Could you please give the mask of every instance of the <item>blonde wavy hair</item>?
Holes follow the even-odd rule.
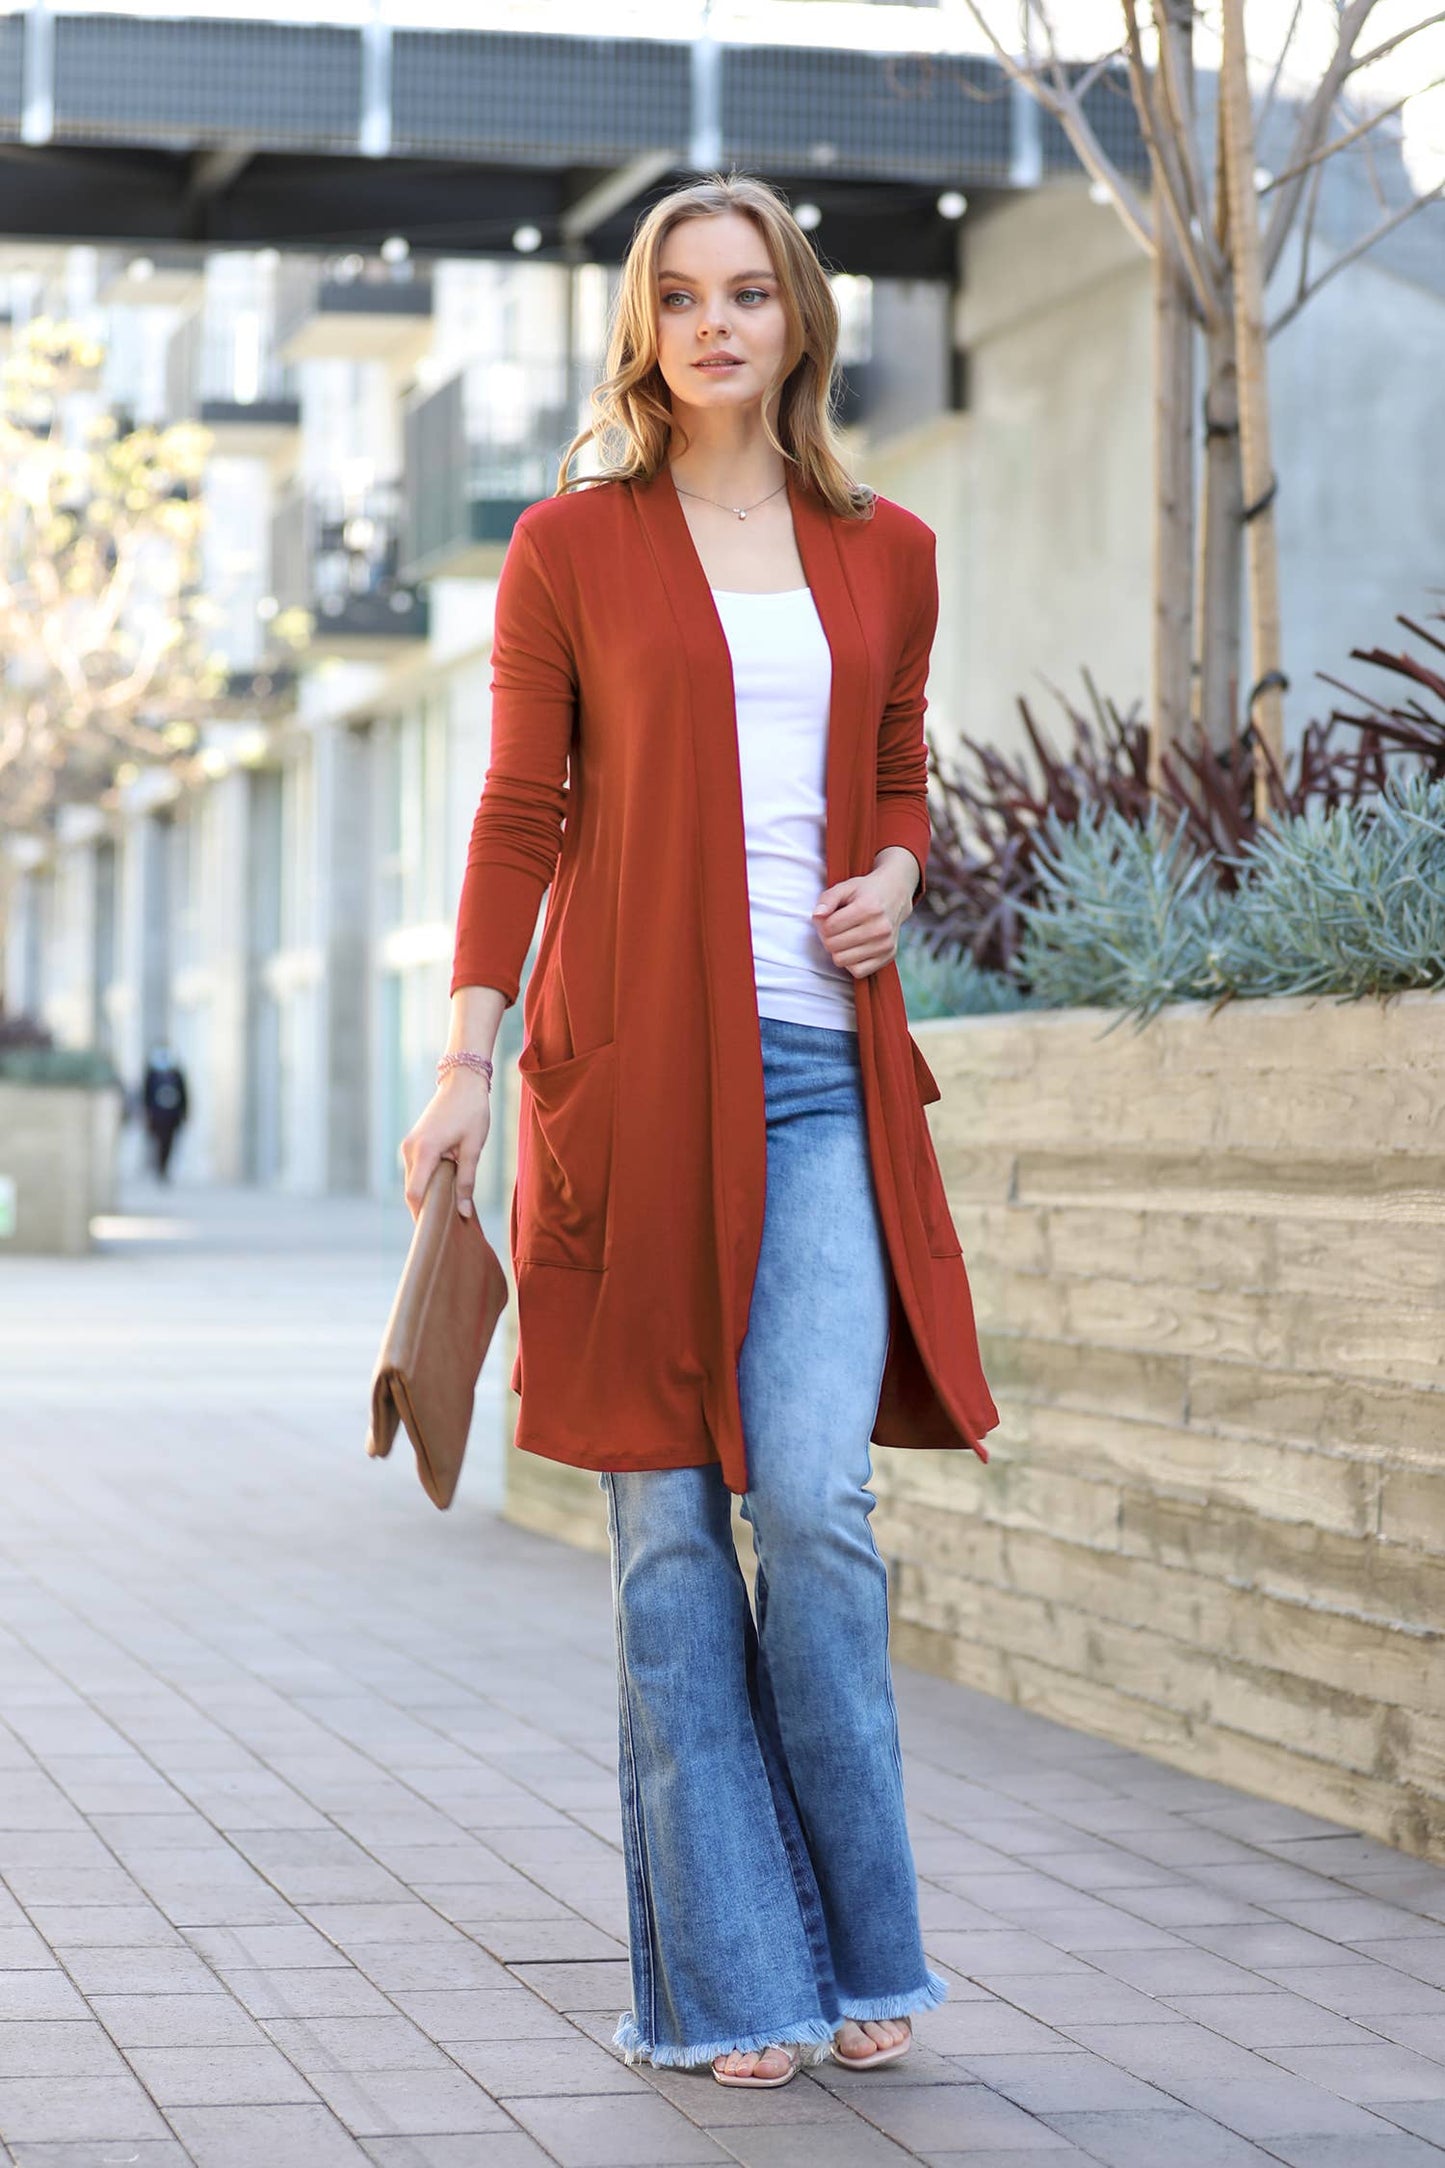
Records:
[[[691,218],[741,213],[760,230],[776,274],[788,332],[780,371],[763,398],[765,434],[801,483],[841,517],[868,518],[876,493],[850,476],[843,459],[833,400],[840,320],[836,300],[813,248],[781,195],[760,178],[734,171],[713,174],[671,191],[642,215],[629,245],[611,318],[604,374],[591,393],[591,422],[574,436],[561,458],[554,496],[603,480],[652,480],[665,462],[675,423],[668,389],[657,362],[658,267],[663,245],[672,228]],[[567,470],[587,443],[595,443],[602,458],[601,470],[571,477]],[[777,385],[776,426],[770,408]]]

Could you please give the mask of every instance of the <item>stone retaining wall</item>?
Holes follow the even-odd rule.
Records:
[[[91,1248],[90,1219],[114,1206],[117,1147],[121,1118],[121,1095],[117,1089],[74,1086],[43,1086],[0,1079],[0,1178],[5,1184],[4,1218],[0,1222],[0,1253],[84,1254]],[[13,1231],[4,1233],[13,1197]]]
[[[972,1454],[877,1452],[877,1537],[891,1568],[897,1656],[1216,1779],[1343,1821],[1411,1851],[1445,1858],[1445,1032],[1445,998],[1410,994],[1389,1004],[1288,1000],[1174,1008],[1140,1032],[1099,1010],[947,1021],[913,1027],[944,1092],[929,1112],[977,1301],[987,1372],[1003,1417],[986,1468]],[[513,1454],[509,1512],[531,1527],[605,1547],[595,1478]]]

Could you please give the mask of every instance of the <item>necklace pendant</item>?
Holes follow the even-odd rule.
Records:
[[[747,513],[746,509],[737,509],[737,517],[741,520],[745,520],[747,516]]]

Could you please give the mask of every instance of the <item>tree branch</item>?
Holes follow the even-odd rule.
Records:
[[[1261,198],[1296,177],[1322,165],[1325,161],[1361,138],[1385,120],[1400,112],[1411,99],[1439,87],[1445,80],[1443,76],[1408,90],[1394,104],[1380,109],[1352,127],[1343,135],[1319,147],[1306,159],[1275,176],[1257,192]]]
[[[1368,52],[1351,61],[1348,73],[1356,73],[1370,66],[1393,50],[1399,45],[1424,30],[1445,22],[1445,12],[1439,12],[1399,31]]]
[[[1377,0],[1347,0],[1340,13],[1338,41],[1329,64],[1298,123],[1285,164],[1298,169],[1308,161],[1324,137],[1339,90],[1351,69],[1353,48]],[[1261,273],[1266,287],[1276,268],[1303,195],[1303,175],[1297,172],[1296,177],[1285,185],[1274,204],[1261,245]]]
[[[1153,226],[1147,207],[1103,150],[1074,93],[1060,73],[1059,85],[1052,89],[1043,82],[1036,64],[1023,64],[1001,44],[976,0],[963,1],[990,43],[999,62],[1010,80],[1021,85],[1059,122],[1089,177],[1107,187],[1126,228],[1144,252],[1152,256],[1156,244]]]
[[[1195,127],[1196,116],[1191,107],[1185,83],[1181,80],[1173,32],[1176,26],[1170,18],[1171,8],[1181,7],[1192,33],[1192,0],[1154,0],[1154,19],[1160,58],[1158,79],[1162,87],[1167,117],[1182,158],[1183,177],[1186,183],[1190,218],[1197,231],[1205,265],[1216,285],[1222,274],[1222,266],[1209,260],[1209,196],[1199,161]]]
[[[1294,0],[1290,22],[1276,59],[1269,83],[1260,107],[1256,123],[1256,139],[1261,138],[1275,99],[1286,59],[1298,28],[1303,6],[1303,0]]]
[[[1309,278],[1309,264],[1324,167],[1317,164],[1312,171],[1306,190],[1300,245],[1299,275],[1296,290],[1296,301],[1301,307],[1308,292]]]
[[[1128,66],[1134,101],[1149,154],[1158,197],[1170,222],[1180,264],[1189,281],[1197,311],[1206,324],[1213,322],[1219,307],[1219,291],[1197,243],[1203,239],[1201,215],[1196,229],[1189,185],[1167,127],[1161,123],[1154,96],[1154,88],[1144,57],[1135,0],[1123,0],[1128,46]]]
[[[1399,208],[1333,261],[1312,284],[1302,289],[1291,303],[1269,324],[1267,335],[1271,337],[1286,326],[1307,302],[1332,278],[1420,210],[1445,195],[1445,180],[1437,186]]]

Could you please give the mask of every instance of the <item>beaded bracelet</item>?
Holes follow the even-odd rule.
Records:
[[[439,1082],[452,1068],[463,1067],[474,1070],[484,1075],[490,1088],[493,1075],[493,1064],[491,1059],[473,1051],[464,1049],[445,1053],[437,1062],[437,1074]]]

